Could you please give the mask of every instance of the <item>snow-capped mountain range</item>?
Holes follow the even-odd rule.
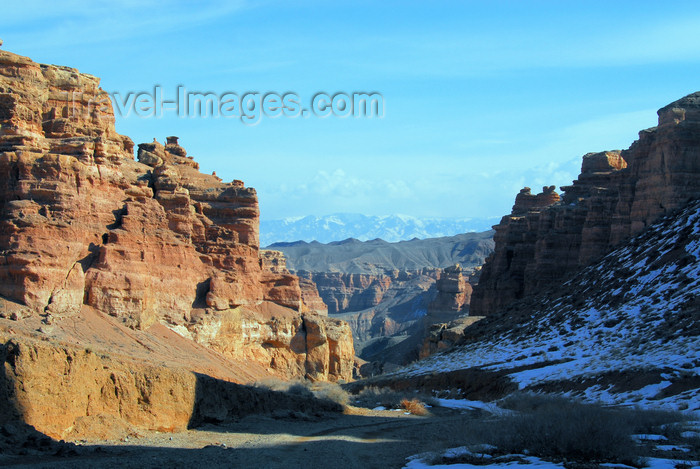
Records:
[[[404,215],[369,216],[360,214],[340,213],[324,216],[310,216],[268,220],[260,220],[260,242],[263,247],[276,242],[307,241],[317,241],[324,243],[352,238],[364,241],[379,238],[389,242],[395,242],[417,238],[421,239],[451,236],[462,233],[490,230],[492,225],[498,223],[498,218],[422,218]]]

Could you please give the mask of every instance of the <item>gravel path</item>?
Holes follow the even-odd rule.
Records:
[[[352,409],[346,414],[328,416],[321,419],[309,420],[292,415],[276,418],[265,416],[251,416],[234,423],[223,425],[210,425],[176,434],[150,432],[131,437],[123,441],[87,442],[61,456],[25,456],[20,459],[8,458],[0,459],[0,466],[55,468],[93,467],[122,469],[128,467],[159,468],[163,467],[186,468],[192,467],[207,468],[217,467],[254,468],[401,468],[406,462],[406,457],[417,453],[464,445],[472,423],[480,417],[476,413],[436,408],[431,416],[420,417],[393,411],[371,411],[364,409]]]

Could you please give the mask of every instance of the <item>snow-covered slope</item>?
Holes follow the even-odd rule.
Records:
[[[467,329],[464,344],[448,353],[436,355],[402,370],[399,374],[415,376],[477,367],[509,376],[521,389],[566,392],[586,398],[617,403],[665,406],[693,410],[700,410],[700,218],[700,200],[683,210],[662,220],[629,242],[574,276],[562,285],[532,298],[526,299]]]
[[[490,230],[492,225],[498,222],[498,218],[479,219],[465,218],[420,218],[404,215],[372,216],[357,214],[340,213],[326,216],[311,216],[269,220],[262,219],[260,223],[260,234],[261,246],[266,246],[275,242],[308,241],[317,241],[324,243],[352,238],[364,241],[379,238],[389,242],[395,242],[417,238],[422,239],[449,236],[469,232]]]

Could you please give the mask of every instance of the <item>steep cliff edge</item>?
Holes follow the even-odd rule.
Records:
[[[560,188],[565,191],[561,199],[552,187],[545,187],[541,194],[533,195],[527,187],[518,194],[511,214],[504,217],[495,228],[495,250],[484,266],[480,280],[473,293],[469,311],[474,315],[489,315],[513,302],[556,282],[589,264],[629,237],[639,233],[661,216],[681,207],[700,196],[700,93],[694,93],[658,110],[659,126],[639,132],[639,138],[628,150],[591,153],[584,156],[580,175],[572,185]]]
[[[426,315],[423,321],[425,330],[422,344],[419,353],[419,358],[423,359],[439,351],[449,348],[458,342],[465,328],[484,318],[480,316],[469,316],[469,305],[473,288],[471,283],[476,281],[469,275],[464,275],[460,264],[443,269],[436,284],[437,294],[435,298],[428,306]],[[477,269],[476,273],[472,272],[476,278],[481,270]]]
[[[622,243],[603,257],[575,273],[566,280],[515,302],[467,328],[458,345],[447,352],[434,355],[382,380],[397,386],[402,379],[414,385],[430,378],[433,385],[440,380],[445,388],[460,386],[467,397],[473,399],[485,394],[496,397],[517,389],[541,393],[565,393],[578,398],[612,404],[644,407],[662,407],[693,412],[700,410],[700,312],[698,296],[700,289],[700,199],[662,218],[635,237]],[[460,374],[472,378],[466,382],[458,379]],[[372,382],[379,387],[383,382]]]
[[[285,378],[304,377],[316,380],[351,379],[354,353],[348,324],[319,315],[304,304],[299,278],[266,262],[259,249],[259,210],[256,192],[239,181],[224,183],[216,176],[199,173],[197,164],[173,136],[164,144],[155,142],[138,145],[138,162],[133,158],[134,142],[115,131],[113,111],[107,94],[99,88],[99,79],[67,67],[38,64],[24,57],[0,50],[0,327],[17,343],[37,329],[49,340],[57,330],[64,330],[62,340],[111,352],[104,344],[104,336],[87,336],[64,325],[78,323],[92,311],[105,314],[107,323],[134,331],[129,340],[140,343],[165,327],[177,333],[158,340],[190,340],[205,347],[192,349],[199,359],[206,361],[209,353],[230,364],[214,370],[215,377],[242,381],[274,374]],[[250,372],[229,374],[223,370],[239,361],[248,362]]]
[[[313,283],[316,287],[320,297],[327,308],[329,314],[336,314],[351,311],[358,311],[373,307],[380,303],[393,281],[398,280],[398,272],[394,275],[390,274],[357,274],[334,272],[313,272],[301,271],[297,273],[301,279],[305,279]]]

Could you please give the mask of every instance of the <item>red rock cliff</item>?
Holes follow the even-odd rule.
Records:
[[[640,232],[659,217],[700,197],[700,92],[685,97],[659,110],[659,126],[640,132],[639,137],[628,150],[586,154],[583,158],[581,174],[572,185],[560,188],[565,191],[561,201],[551,187],[545,187],[543,193],[533,196],[527,187],[518,195],[512,213],[504,217],[495,228],[495,251],[486,261],[478,284],[473,293],[469,312],[474,315],[486,315],[545,286],[559,281],[568,274],[590,263],[624,240]]]
[[[381,302],[384,295],[392,283],[392,275],[354,274],[335,272],[308,272],[302,271],[298,273],[300,277],[311,281],[316,287],[321,298],[326,305],[329,314],[335,314],[350,311],[357,311],[366,309],[377,305]]]
[[[455,319],[457,316],[469,314],[469,304],[472,292],[472,287],[468,280],[468,278],[464,276],[460,264],[455,265],[441,270],[440,276],[436,283],[437,297],[428,305],[428,315],[436,319],[432,322],[446,322],[440,320],[444,315],[445,320]]]
[[[138,145],[138,161],[134,161],[132,140],[116,133],[111,105],[97,78],[67,67],[38,64],[24,57],[0,50],[0,284],[0,302],[13,305],[13,318],[41,315],[46,323],[81,314],[84,304],[106,313],[132,328],[144,330],[156,323],[164,324],[183,335],[216,348],[229,357],[239,357],[245,352],[230,345],[260,349],[251,355],[273,371],[288,376],[306,375],[315,379],[351,379],[352,341],[348,326],[310,314],[305,315],[299,279],[285,270],[263,268],[258,241],[259,212],[256,192],[239,181],[224,184],[216,176],[199,173],[198,165],[171,136],[165,145],[156,142]],[[259,306],[268,301],[292,310],[283,314]],[[301,345],[291,344],[302,333]]]

